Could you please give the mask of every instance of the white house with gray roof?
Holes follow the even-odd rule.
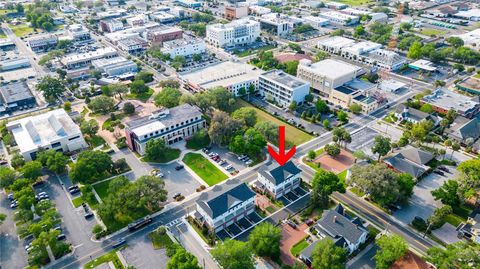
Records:
[[[216,232],[219,232],[235,222],[242,219],[255,211],[255,201],[256,195],[244,182],[234,187],[217,195],[208,198],[204,200],[199,199],[196,203],[196,211],[195,216],[196,220],[205,225]]]
[[[295,189],[299,187],[300,183],[301,170],[291,161],[288,161],[285,165],[281,166],[276,163],[268,167],[268,169],[264,171],[260,171],[258,174],[258,181],[257,188],[267,193],[276,199]]]
[[[308,247],[302,251],[299,257],[300,259],[310,266],[312,261],[311,254],[315,246],[318,242],[327,238],[332,239],[336,246],[345,248],[350,254],[359,248],[361,244],[365,242],[368,236],[368,231],[364,226],[362,220],[357,217],[352,218],[347,215],[342,205],[338,204],[333,210],[326,210],[322,216],[313,227],[317,232],[318,235],[321,239],[313,243]]]

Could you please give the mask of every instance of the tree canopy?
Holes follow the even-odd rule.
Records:
[[[347,253],[346,249],[336,246],[332,239],[326,238],[319,241],[315,246],[311,254],[312,258],[312,268],[319,269],[341,269],[345,268],[345,264],[347,259]]]
[[[249,243],[254,253],[258,256],[263,257],[267,257],[275,259],[279,257],[280,251],[281,229],[267,222],[263,222],[255,227],[249,236]]]
[[[329,197],[332,193],[336,191],[341,192],[345,192],[345,187],[343,182],[341,182],[339,178],[334,173],[322,170],[317,172],[312,180],[312,184],[311,201],[313,205],[318,206],[324,208],[328,206]]]
[[[62,95],[66,89],[64,82],[62,80],[55,78],[51,76],[44,76],[37,85],[36,87],[38,91],[42,92],[43,95],[48,102],[52,103],[56,101],[58,97]]]
[[[155,97],[154,99],[155,101],[155,105],[164,107],[169,108],[173,107],[178,106],[180,101],[180,97],[182,96],[181,92],[177,89],[168,87],[164,87]]]
[[[446,245],[446,248],[436,247],[430,248],[427,252],[427,260],[440,269],[455,268],[467,269],[468,268],[480,268],[480,245],[467,242],[463,241],[460,241],[455,243]]]
[[[74,182],[87,183],[92,183],[98,180],[107,175],[107,172],[111,171],[113,164],[111,157],[106,153],[102,151],[93,151],[87,150],[82,152],[78,156],[77,161],[70,170],[70,177]]]
[[[222,268],[227,269],[254,269],[255,267],[253,259],[253,254],[252,250],[250,246],[247,242],[243,242],[234,240],[227,239],[223,243],[218,245],[210,251],[212,255]]]
[[[401,257],[406,253],[408,249],[408,245],[405,240],[401,236],[397,235],[384,235],[376,240],[377,245],[379,246],[379,250],[377,252],[375,256],[376,268],[381,269],[388,269],[395,261]]]

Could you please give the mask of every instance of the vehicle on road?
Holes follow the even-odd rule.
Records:
[[[126,240],[123,238],[121,238],[115,242],[112,246],[112,248],[114,248],[115,249],[120,247],[126,243]]]
[[[179,171],[180,170],[184,168],[184,166],[182,165],[177,165],[175,168],[175,170]]]
[[[142,218],[137,220],[133,222],[128,225],[128,229],[131,233],[132,232],[139,229],[144,226],[147,225],[153,221],[149,216]]]
[[[87,220],[93,217],[94,216],[93,212],[88,212],[86,213],[85,213],[84,217],[86,218],[84,219],[88,219]]]

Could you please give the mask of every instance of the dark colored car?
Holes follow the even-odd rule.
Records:
[[[176,169],[177,171],[182,169],[185,167],[182,165],[178,165],[175,167],[175,171]]]
[[[126,242],[127,241],[123,238],[122,238],[118,240],[112,245],[112,249],[113,247],[114,249],[119,247],[125,244]]]
[[[76,185],[71,185],[73,186],[68,187],[68,191],[72,191],[73,190],[78,189],[80,188]]]
[[[57,236],[57,240],[60,241],[61,240],[65,240],[66,239],[66,235],[64,234],[59,234],[61,235]]]
[[[91,212],[88,212],[84,215],[85,219],[89,219],[93,217],[95,215]]]

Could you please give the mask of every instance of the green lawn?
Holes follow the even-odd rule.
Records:
[[[295,145],[299,145],[312,139],[313,137],[309,134],[289,124],[284,122],[265,112],[257,108],[242,100],[238,99],[237,102],[237,106],[242,107],[252,107],[256,110],[257,114],[258,121],[267,121],[272,122],[280,126],[281,125],[285,126],[286,140]],[[275,140],[270,142],[276,142]]]
[[[94,185],[93,186],[98,195],[102,200],[103,201],[108,195],[108,191],[109,185],[111,181],[112,180],[108,180],[104,181]]]
[[[294,245],[292,247],[290,251],[293,256],[298,257],[298,256],[304,249],[308,247],[309,243],[306,241],[306,237],[304,238]]]
[[[166,148],[165,150],[165,154],[159,159],[153,159],[155,160],[150,159],[145,156],[141,158],[142,161],[147,162],[166,163],[176,159],[180,156],[180,151],[179,149],[171,148]]]
[[[441,36],[446,34],[448,32],[436,29],[428,28],[424,28],[419,32],[422,34],[428,36]]]
[[[156,231],[149,233],[149,237],[152,242],[154,249],[162,249],[169,245],[175,244],[174,243],[166,233],[163,233],[163,234],[157,231]]]
[[[131,93],[126,95],[126,98],[129,99],[134,99],[139,100],[143,102],[145,102],[153,95],[154,91],[153,89],[149,88],[149,90],[148,91],[144,93],[138,94]]]
[[[74,198],[72,201],[73,204],[75,208],[81,206],[82,202],[83,204],[83,200],[82,196],[81,196]]]
[[[85,138],[87,143],[93,148],[95,148],[106,143],[104,139],[101,136],[95,135],[91,137],[90,136],[86,136]]]
[[[339,179],[345,181],[346,179],[347,174],[348,170],[347,168],[346,170],[345,170],[342,172],[338,174],[337,175]]]
[[[17,25],[9,25],[9,27],[13,32],[16,36],[21,37],[34,32],[34,29],[29,26],[25,24],[21,24]]]
[[[363,197],[365,194],[359,189],[355,187],[351,187],[349,190],[353,193],[360,197]]]
[[[112,261],[116,269],[124,269],[124,267],[118,257],[116,249],[111,251],[85,264],[83,268],[86,269],[91,269],[96,267],[104,263]]]
[[[200,177],[210,186],[211,186],[223,181],[229,177],[225,174],[207,159],[200,154],[196,153],[189,153],[184,156],[183,161],[187,166],[191,169]]]
[[[446,216],[445,221],[456,227],[465,220],[458,216],[453,214],[450,214]]]
[[[275,46],[273,45],[266,45],[266,46],[253,50],[246,50],[241,52],[237,51],[234,51],[234,54],[239,57],[245,57],[251,55],[260,51],[267,51],[275,48]]]

